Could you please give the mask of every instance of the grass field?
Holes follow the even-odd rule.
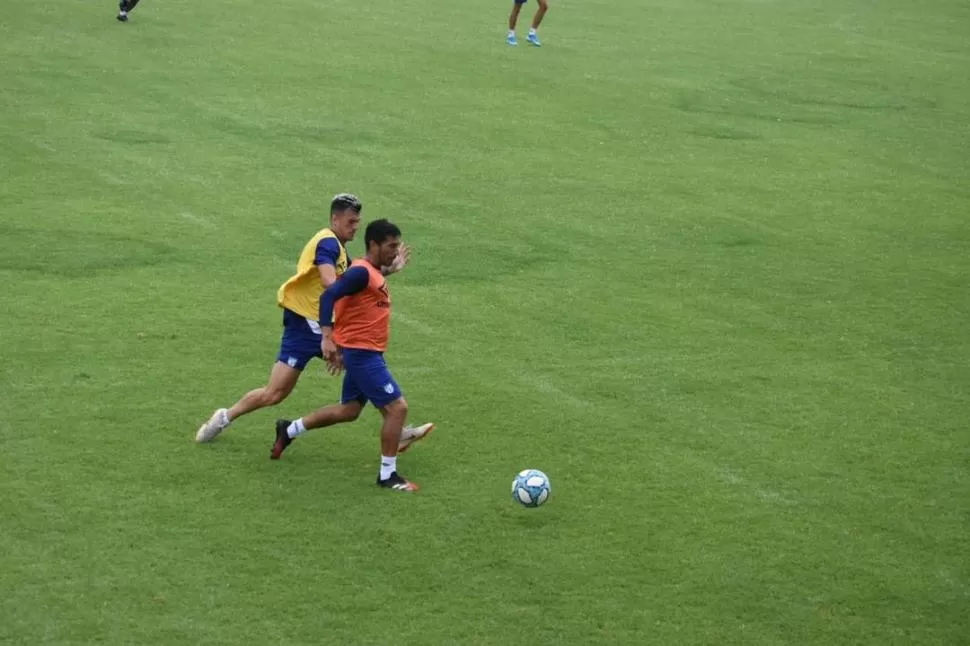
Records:
[[[540,49],[504,45],[507,4],[499,1],[373,0],[367,3],[144,0],[127,26],[115,23],[111,2],[6,3],[0,29],[0,354],[0,642],[14,644],[970,644],[970,223],[970,6],[963,0],[560,0],[551,6]],[[201,421],[265,379],[278,348],[280,316],[274,295],[337,191],[356,191],[365,202],[365,218],[391,217],[416,249],[412,266],[392,280],[396,314],[389,361],[409,399],[414,421],[437,421],[436,434],[400,459],[403,473],[424,487],[415,497],[376,489],[378,415],[370,410],[354,425],[304,435],[278,463],[267,460],[274,418],[295,416],[336,399],[340,386],[317,362],[282,406],[241,419],[212,446],[191,441]],[[527,466],[546,470],[555,490],[544,508],[526,511],[509,498],[512,476]]]

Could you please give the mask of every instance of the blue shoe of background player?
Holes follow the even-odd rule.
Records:
[[[541,44],[537,35],[537,33],[529,33],[527,37],[528,42],[534,46],[541,47]]]
[[[513,33],[509,33],[507,37],[507,44],[511,46],[516,46],[517,44],[517,39],[515,34]]]

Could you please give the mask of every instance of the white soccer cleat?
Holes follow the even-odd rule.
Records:
[[[398,449],[398,453],[404,453],[413,443],[426,437],[434,430],[434,423],[428,423],[416,427],[408,425],[403,429]]]
[[[215,411],[208,421],[201,426],[197,432],[195,439],[197,443],[203,443],[210,442],[216,438],[230,423],[227,413],[227,409],[222,408]]]

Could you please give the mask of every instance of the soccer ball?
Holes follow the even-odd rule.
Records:
[[[514,500],[527,507],[537,507],[543,504],[548,498],[551,492],[551,486],[548,477],[541,471],[533,469],[522,470],[512,482],[512,496]]]

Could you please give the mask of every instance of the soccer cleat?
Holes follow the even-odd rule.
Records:
[[[511,46],[516,46],[517,44],[517,39],[515,34],[514,33],[512,34],[508,34],[507,39],[507,44]]]
[[[117,21],[126,22],[128,21],[128,16],[126,12],[122,11],[116,16]]]
[[[416,427],[408,426],[403,429],[398,449],[398,453],[404,453],[415,442],[428,436],[435,428],[433,423],[428,423]]]
[[[123,22],[127,22],[128,18],[129,5],[127,0],[120,0],[119,5],[119,12],[117,16],[117,20]]]
[[[196,437],[196,442],[201,443],[211,442],[214,439],[228,426],[230,422],[227,415],[227,409],[218,409],[213,414],[208,421],[201,426],[197,432]]]
[[[528,42],[534,46],[541,47],[541,44],[539,40],[538,35],[534,33],[530,33],[527,37]]]
[[[419,490],[419,486],[416,484],[408,481],[402,477],[401,478],[395,470],[388,479],[382,480],[378,476],[377,485],[381,487],[403,492],[415,492]]]
[[[280,419],[275,422],[276,439],[271,450],[270,459],[278,460],[287,447],[294,441],[288,435],[287,430],[291,422],[290,420]]]

